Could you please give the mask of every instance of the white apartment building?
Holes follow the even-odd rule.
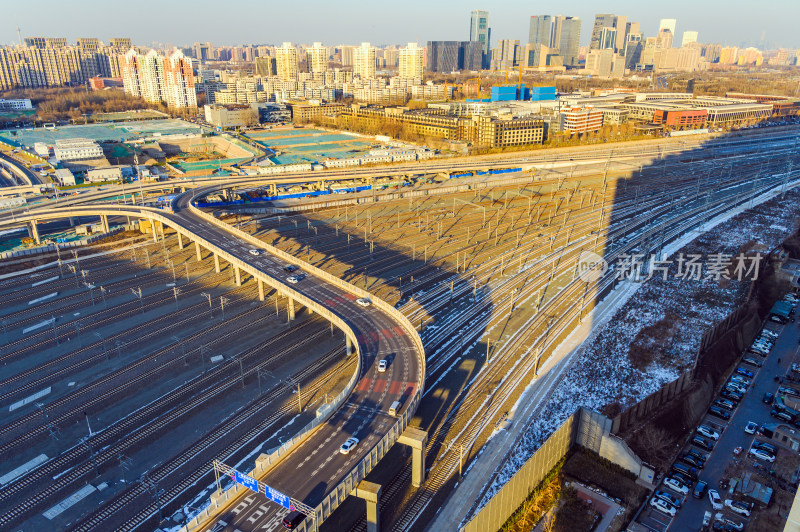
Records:
[[[281,47],[276,48],[276,68],[278,77],[282,80],[286,81],[297,80],[299,71],[297,49],[289,42],[284,42]]]
[[[123,62],[123,83],[125,92],[134,96],[140,97],[149,102],[166,104],[172,108],[197,107],[193,73],[190,60],[178,51],[167,58],[152,50],[143,56],[132,49],[125,54]]]
[[[353,73],[365,79],[374,78],[376,74],[376,48],[371,46],[369,42],[363,42],[360,47],[353,48]]]
[[[89,139],[74,138],[72,139],[62,139],[56,140],[54,151],[55,158],[60,161],[67,161],[93,159],[103,157],[103,152],[101,147],[94,141]]]
[[[418,46],[417,43],[408,43],[407,47],[401,48],[399,52],[399,63],[398,76],[409,78],[422,78],[423,72],[423,49]]]
[[[329,55],[328,48],[323,46],[321,42],[315,42],[312,47],[307,49],[307,60],[309,69],[311,73],[325,73],[328,69],[328,57]]]

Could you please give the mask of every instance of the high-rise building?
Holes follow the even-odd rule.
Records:
[[[214,51],[212,44],[209,42],[202,43],[196,42],[193,45],[193,49],[194,57],[202,62],[212,60],[214,59],[213,55]]]
[[[255,65],[256,75],[260,77],[271,77],[277,75],[277,71],[276,60],[274,57],[264,56],[262,56],[255,58]]]
[[[328,69],[328,57],[329,55],[327,47],[322,46],[322,42],[315,42],[312,47],[307,49],[307,60],[309,71],[313,73],[325,73]]]
[[[50,48],[62,48],[67,46],[66,38],[60,37],[53,38],[39,37],[26,37],[24,40],[25,46],[27,46],[41,49]]]
[[[277,75],[284,81],[292,81],[297,80],[299,72],[298,63],[298,56],[296,47],[290,42],[284,42],[281,47],[276,48],[276,59]]]
[[[421,79],[423,74],[423,49],[416,43],[410,43],[405,47],[400,49],[399,54],[399,63],[398,74],[400,77]]]
[[[594,24],[592,30],[589,49],[600,49],[600,41],[603,28],[611,28],[615,27],[616,16],[612,14],[597,14],[595,17]]]
[[[518,64],[520,55],[520,44],[519,40],[499,40],[497,48],[492,49],[491,56],[491,69],[497,71],[508,70],[512,69]]]
[[[698,42],[698,31],[684,31],[682,37],[681,48],[689,44]]]
[[[554,18],[553,27],[553,37],[551,41],[552,47],[558,49],[563,61],[563,66],[576,66],[578,62],[581,25],[581,20],[577,17],[567,17],[559,15]]]
[[[162,56],[152,50],[143,56],[132,49],[125,54],[122,68],[124,89],[126,93],[139,97],[153,103],[164,103],[171,108],[190,108],[197,107],[193,73],[190,59],[186,58],[180,50],[167,57]]]
[[[659,25],[659,32],[663,31],[663,30],[667,29],[671,32],[673,36],[676,34],[676,23],[677,23],[676,19],[661,19]]]
[[[551,25],[552,21],[551,16],[547,15],[530,16],[529,37],[528,44],[541,44],[548,47],[551,47]]]
[[[661,48],[667,49],[672,47],[674,40],[674,34],[667,28],[663,28],[665,29],[660,30],[657,37],[661,44]]]
[[[434,72],[448,72],[456,71],[460,69],[459,61],[460,41],[428,41],[427,46],[427,58],[426,65],[428,70]]]
[[[489,54],[490,36],[491,31],[489,27],[489,15],[488,11],[478,10],[472,10],[471,15],[469,41],[480,42],[482,54]]]
[[[369,42],[362,42],[361,46],[353,49],[353,70],[354,74],[359,76],[363,79],[370,79],[375,77],[376,71],[376,51],[375,47],[372,47]]]
[[[130,38],[110,38],[110,44],[113,49],[119,53],[123,54],[127,52],[132,46],[132,42]]]
[[[605,27],[601,29],[600,38],[598,49],[604,50],[605,49],[609,49],[613,50],[616,48],[617,30],[614,28],[609,27]]]
[[[459,55],[460,57],[460,69],[465,70],[477,71],[483,69],[484,65],[484,59],[486,55],[483,51],[483,47],[479,41],[467,41],[460,43]]]
[[[643,46],[642,39],[643,37],[641,33],[629,33],[627,39],[624,56],[625,58],[625,68],[632,70],[640,63]]]

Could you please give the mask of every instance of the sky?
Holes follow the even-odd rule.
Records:
[[[438,40],[468,40],[470,12],[474,9],[489,10],[492,46],[500,39],[527,40],[530,15],[558,14],[581,17],[582,21],[581,45],[588,45],[594,14],[601,12],[628,16],[628,21],[639,21],[645,36],[656,36],[659,18],[677,18],[676,43],[680,42],[683,30],[699,31],[699,41],[729,45],[757,45],[764,34],[770,47],[800,48],[800,34],[795,27],[800,17],[800,0],[673,0],[657,2],[642,0],[569,0],[541,2],[514,0],[495,0],[471,5],[457,0],[404,0],[400,2],[380,2],[361,0],[297,0],[239,0],[228,2],[201,0],[34,0],[0,0],[0,44],[16,43],[18,25],[23,36],[60,36],[72,43],[78,37],[97,37],[106,42],[112,37],[131,37],[135,45],[150,46],[154,43],[189,45],[196,41],[209,41],[216,46],[250,44],[310,43],[318,40],[329,46],[367,41],[375,45]]]

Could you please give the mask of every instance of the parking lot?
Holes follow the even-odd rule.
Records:
[[[637,518],[638,523],[653,531],[716,530],[744,530],[764,505],[753,504],[753,516],[744,508],[735,508],[740,500],[746,507],[756,501],[742,495],[736,486],[744,481],[746,488],[752,487],[757,478],[766,486],[780,480],[781,471],[795,483],[797,479],[798,453],[770,437],[777,423],[790,432],[797,421],[792,414],[785,420],[778,419],[770,412],[782,408],[765,402],[767,393],[776,395],[780,386],[783,392],[799,395],[800,383],[788,381],[785,376],[800,375],[791,371],[792,363],[799,363],[798,342],[800,331],[794,321],[784,325],[769,321],[764,329],[778,334],[771,349],[760,348],[761,354],[749,350],[743,357],[750,357],[750,363],[740,362],[723,388],[730,388],[724,395],[717,394],[713,402],[719,415],[708,412],[701,422],[708,430],[705,435],[694,430],[683,449],[678,453],[677,468],[690,469],[683,477],[670,472],[651,496]],[[713,509],[708,490],[714,490],[719,496]],[[653,499],[672,500],[674,504],[664,504]],[[745,391],[737,402],[736,389]],[[754,435],[744,431],[750,422]],[[754,442],[763,450],[752,451]],[[701,482],[706,484],[706,489],[697,489]],[[704,516],[709,518],[708,526],[704,527]],[[698,478],[697,482],[690,478],[694,473]],[[664,481],[670,477],[679,482]],[[769,332],[761,335],[768,338]],[[794,473],[785,474],[787,469]]]

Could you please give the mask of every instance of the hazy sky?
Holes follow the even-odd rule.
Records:
[[[214,45],[260,44],[321,41],[327,45],[360,43],[387,44],[434,40],[468,40],[470,10],[484,9],[489,11],[493,47],[499,38],[527,40],[529,16],[543,14],[577,16],[583,20],[581,45],[587,45],[594,15],[599,12],[627,15],[631,21],[639,21],[646,36],[655,36],[660,18],[677,18],[677,43],[685,30],[699,30],[699,41],[736,45],[758,43],[763,31],[771,47],[800,48],[800,33],[796,30],[800,15],[800,0],[671,0],[656,2],[644,0],[584,0],[536,2],[514,0],[486,1],[472,5],[456,0],[405,0],[398,2],[355,0],[301,0],[297,1],[253,0],[226,1],[188,0],[0,0],[0,43],[9,44],[17,41],[16,27],[20,26],[22,36],[64,36],[72,43],[78,36],[97,37],[107,42],[110,37],[132,37],[134,44],[147,45],[157,42],[185,45],[197,41],[211,41]]]

